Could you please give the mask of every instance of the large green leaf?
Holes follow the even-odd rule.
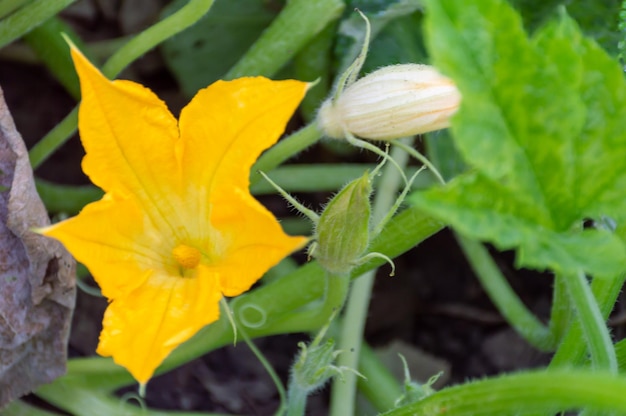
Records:
[[[529,38],[524,31],[518,14],[503,0],[427,0],[426,34],[431,55],[436,66],[455,80],[463,96],[461,108],[453,119],[452,130],[456,146],[472,170],[443,187],[414,194],[411,200],[428,212],[444,220],[463,233],[490,242],[503,249],[517,248],[519,265],[568,273],[581,270],[597,276],[608,276],[626,270],[626,249],[623,242],[607,228],[583,229],[583,220],[610,218],[619,226],[626,213],[626,87],[621,68],[594,42],[582,36],[574,21],[564,14]]]

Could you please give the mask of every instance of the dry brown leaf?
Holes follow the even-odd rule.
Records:
[[[0,88],[0,408],[9,402],[64,374],[66,366],[66,354],[70,323],[75,300],[75,262],[60,243],[34,233],[29,229],[49,224],[47,213],[35,189],[32,171],[25,146],[15,126]]]

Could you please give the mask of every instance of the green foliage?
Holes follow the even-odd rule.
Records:
[[[277,14],[278,9],[269,7],[267,2],[260,2],[256,0],[217,0],[212,8],[211,13],[183,33],[164,42],[162,49],[165,60],[186,95],[190,97],[194,95],[197,90],[206,86],[223,76],[239,59],[254,42]],[[174,2],[164,10],[164,15],[169,15],[186,4],[188,0],[179,0]]]
[[[363,73],[369,73],[386,65],[404,63],[424,63],[428,60],[423,42],[421,27],[422,17],[420,13],[415,12],[395,19],[392,24],[388,24],[382,30],[372,41],[370,45],[370,51],[363,67]]]
[[[24,35],[72,3],[77,0],[34,0],[29,3],[19,0],[7,1],[9,0],[3,0],[0,5],[0,39],[0,48]]]
[[[346,10],[350,11],[356,8],[362,11],[369,19],[371,26],[371,38],[375,40],[379,33],[389,26],[391,22],[395,24],[404,17],[409,16],[420,9],[422,1],[418,0],[398,0],[388,1],[366,0],[352,0]],[[337,42],[335,50],[335,58],[338,69],[337,73],[343,73],[355,59],[359,53],[365,37],[365,23],[360,15],[350,12],[342,19],[337,35]],[[367,65],[366,69],[376,69],[380,66],[392,63],[409,62],[414,49],[414,44],[420,40],[419,26],[415,25],[410,30],[409,36],[403,36],[400,40],[397,35],[386,35],[396,39],[387,41],[383,40],[373,43],[368,56],[368,61],[376,61]],[[386,49],[391,45],[391,50]],[[386,57],[392,60],[384,59]]]
[[[3,18],[12,13],[19,8],[26,4],[30,0],[5,0],[0,3],[0,18]]]
[[[422,2],[429,7],[425,33],[433,63],[458,83],[464,101],[451,130],[430,134],[426,146],[449,185],[413,194],[414,205],[395,216],[377,237],[369,234],[370,183],[363,177],[354,189],[345,189],[328,205],[318,229],[322,258],[286,272],[232,302],[233,316],[242,326],[249,311],[263,314],[263,324],[245,329],[252,337],[317,330],[343,303],[349,279],[325,278],[321,262],[347,272],[366,250],[395,258],[441,229],[440,218],[468,236],[458,238],[484,287],[506,319],[526,340],[547,350],[559,348],[549,369],[470,382],[438,392],[405,379],[405,394],[390,415],[446,413],[452,415],[503,414],[579,408],[626,411],[624,378],[595,369],[552,371],[559,366],[576,366],[589,354],[592,366],[611,358],[612,346],[604,322],[624,281],[619,279],[592,279],[591,292],[585,291],[587,279],[580,271],[597,276],[614,276],[626,269],[626,145],[626,91],[622,69],[611,57],[620,38],[626,46],[626,36],[618,30],[620,0],[510,0],[519,15],[503,0],[218,0],[210,13],[189,30],[174,36],[209,10],[211,0],[174,0],[162,15],[170,17],[135,36],[102,69],[111,78],[132,61],[168,37],[162,50],[169,67],[188,96],[216,79],[256,74],[272,76],[297,53],[291,77],[309,81],[321,76],[316,98],[309,91],[308,119],[314,118],[316,106],[330,89],[332,74],[351,63],[360,48],[366,24],[353,10],[357,7],[370,18],[374,34],[364,72],[397,62],[428,62],[422,28]],[[37,390],[37,396],[72,414],[115,413],[121,409],[139,414],[147,411],[120,402],[111,392],[132,381],[127,373],[108,359],[86,358],[70,360],[68,375]],[[51,37],[59,31],[56,20],[34,28],[73,0],[0,0],[0,46],[23,35],[47,66],[76,94],[74,72],[69,70],[65,44]],[[555,299],[550,323],[545,325],[527,311],[476,238],[489,241],[502,249],[518,249],[518,264],[578,276],[579,302],[572,294],[570,275],[555,280]],[[297,164],[277,169],[272,177],[290,191],[304,192],[330,191],[366,170],[365,165],[326,163],[309,166]],[[303,350],[291,376],[304,382],[304,396],[337,372],[331,341]],[[223,319],[177,349],[159,371],[167,371],[232,341],[231,327]],[[320,131],[312,123],[268,150],[253,168],[250,182],[259,182],[257,168],[267,172],[320,139]],[[67,187],[38,180],[37,187],[49,210],[74,212],[102,194],[94,187]],[[389,410],[401,387],[377,370],[366,374],[370,401],[374,395],[385,396],[380,409]],[[31,153],[33,166],[38,166],[76,126],[75,112],[54,131],[66,131],[43,141]],[[352,279],[382,263],[385,256],[377,256],[349,271]],[[626,366],[626,342],[618,342],[614,348],[621,373]],[[358,327],[364,311],[346,315],[342,329]],[[345,332],[338,341],[362,343],[360,331]],[[15,403],[7,410],[11,415],[34,410],[23,403]],[[608,50],[607,54],[580,33],[592,37]],[[269,193],[264,183],[256,183],[254,192]],[[532,32],[541,27],[532,37],[523,32],[522,23]],[[385,180],[371,184],[379,190],[387,185]],[[334,24],[346,3],[345,14],[339,24]],[[621,11],[621,31],[626,23],[626,11]],[[352,395],[341,395],[341,401],[352,403]],[[324,16],[311,12],[314,7],[325,10]],[[565,16],[562,4],[578,23]],[[375,207],[382,192],[375,192]],[[346,240],[339,249],[335,240]]]
[[[593,38],[612,55],[616,55],[617,47],[620,37],[617,18],[620,8],[620,0],[604,0],[601,2],[594,0],[579,0],[566,3],[567,11],[578,23],[585,34]]]
[[[623,62],[626,57],[626,1],[622,1],[622,7],[619,13],[619,21],[618,25],[619,35],[619,39],[617,47],[619,51],[619,56],[622,61]]]
[[[186,95],[191,96],[199,89],[218,79],[231,79],[247,76],[257,76],[275,77],[277,72],[286,66],[299,51],[308,44],[333,21],[339,17],[344,7],[342,0],[321,0],[314,2],[306,0],[295,0],[287,2],[281,10],[281,2],[261,2],[254,0],[241,0],[229,1],[223,0],[217,2],[215,7],[207,17],[189,31],[171,40],[164,45],[164,54],[167,62]],[[166,14],[173,10],[168,8]],[[285,77],[283,73],[279,78]]]
[[[546,0],[542,1],[532,0],[511,0],[512,4],[518,9],[526,25],[531,29],[537,28],[557,12],[560,6],[565,6],[569,15],[576,20],[585,34],[592,37],[604,47],[610,54],[614,55],[619,41],[618,21],[616,17],[619,11],[620,0],[604,0],[600,2],[596,0]]]
[[[411,200],[426,211],[444,220],[461,232],[475,238],[492,242],[501,249],[517,248],[519,265],[571,274],[581,270],[596,276],[612,276],[626,269],[626,250],[622,241],[608,229],[583,229],[583,221],[587,219],[599,220],[605,215],[620,224],[626,210],[624,192],[626,182],[626,88],[621,68],[595,42],[583,37],[575,23],[564,14],[546,26],[529,39],[523,29],[519,15],[502,0],[467,1],[461,0],[427,1],[429,13],[426,25],[430,52],[436,65],[456,81],[463,96],[462,107],[453,119],[452,130],[456,146],[473,171],[457,178],[444,187],[415,194]]]
[[[78,78],[73,66],[67,41],[63,38],[62,34],[68,36],[81,50],[85,49],[82,41],[74,32],[71,27],[61,20],[57,18],[51,18],[24,36],[24,40],[45,64],[48,68],[65,88],[76,100],[80,100],[80,88]]]

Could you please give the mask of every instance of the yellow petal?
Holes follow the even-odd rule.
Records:
[[[109,299],[123,296],[144,283],[146,270],[163,269],[163,253],[167,253],[167,248],[159,249],[167,239],[167,235],[160,235],[147,219],[133,200],[116,201],[107,196],[101,200],[88,205],[76,216],[38,231],[43,234],[61,241],[78,261],[86,265],[100,286],[104,295]]]
[[[221,295],[217,289],[217,280],[212,272],[200,264],[194,277],[181,278],[155,273],[148,277],[144,284],[126,297],[115,299],[109,306],[105,313],[100,341],[97,351],[100,355],[113,357],[116,363],[125,367],[139,383],[144,384],[151,378],[155,370],[170,353],[175,348],[188,339],[204,326],[217,320],[219,316],[219,302]]]
[[[223,294],[230,297],[238,295],[249,289],[266,271],[292,252],[304,246],[308,239],[304,237],[293,237],[285,234],[280,225],[271,213],[250,195],[246,192],[229,192],[215,196],[215,206],[211,215],[211,221],[213,226],[221,231],[226,245],[222,260],[214,266],[219,270],[220,286]]]
[[[177,122],[165,105],[154,93],[139,84],[128,81],[109,81],[76,49],[72,48],[72,56],[80,79],[82,99],[79,111],[79,131],[86,155],[83,161],[83,169],[93,182],[107,192],[125,197],[134,197],[138,199],[148,215],[161,226],[170,226],[170,218],[175,218],[178,210],[173,204],[172,192],[180,187],[180,174],[175,155],[175,144],[178,139]]]
[[[288,121],[304,96],[307,87],[306,83],[294,80],[274,81],[261,77],[235,79],[231,81],[219,81],[200,91],[181,112],[179,124],[182,138],[179,149],[184,178],[191,183],[201,184],[207,193],[238,187],[248,189],[249,169],[261,152],[275,143],[283,132]]]

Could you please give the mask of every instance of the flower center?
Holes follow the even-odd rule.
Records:
[[[188,269],[192,269],[196,267],[200,262],[201,258],[201,253],[198,249],[184,244],[180,244],[172,250],[172,254],[176,261],[184,268]]]

